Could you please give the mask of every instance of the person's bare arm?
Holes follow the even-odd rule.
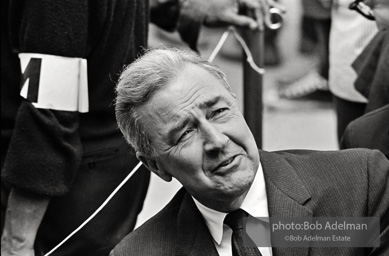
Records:
[[[47,208],[50,198],[50,197],[33,194],[29,192],[12,188],[8,200],[3,233],[1,237],[1,255],[6,256],[10,255],[27,256],[34,256],[34,244],[37,232]]]

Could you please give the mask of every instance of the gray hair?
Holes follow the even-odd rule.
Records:
[[[147,123],[144,119],[143,121],[138,109],[149,100],[152,95],[178,76],[185,66],[189,63],[197,65],[208,71],[218,79],[221,80],[226,89],[232,94],[230,87],[225,74],[216,66],[203,59],[197,54],[190,50],[181,50],[174,48],[161,48],[147,50],[144,55],[126,67],[120,76],[116,89],[116,95],[115,112],[118,125],[128,143],[134,148],[136,152],[140,152],[150,157],[156,157],[157,153],[154,149],[146,128]]]

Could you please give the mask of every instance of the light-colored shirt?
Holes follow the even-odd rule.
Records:
[[[345,100],[355,102],[365,103],[367,102],[366,98],[359,93],[354,87],[354,83],[357,77],[357,74],[351,65],[354,61],[367,45],[378,31],[376,23],[365,18],[355,11],[349,10],[348,6],[353,0],[339,0],[332,6],[332,16],[329,47],[330,49],[329,58],[330,62],[329,69],[329,87],[331,92],[336,96]]]
[[[214,210],[202,204],[193,197],[194,202],[204,218],[207,226],[214,241],[215,246],[220,256],[232,256],[232,250],[231,241],[232,231],[228,226],[223,223],[227,213]],[[247,212],[250,216],[255,217],[248,219],[247,226],[261,225],[261,221],[256,220],[255,223],[248,223],[255,218],[261,217],[269,217],[266,190],[264,177],[261,164],[260,163],[253,182],[240,208]],[[258,247],[263,256],[271,256],[272,252],[271,247]]]

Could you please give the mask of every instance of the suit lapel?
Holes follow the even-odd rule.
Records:
[[[260,158],[265,178],[268,203],[269,213],[270,217],[280,217],[284,216],[293,217],[310,217],[313,215],[311,210],[304,206],[304,203],[310,199],[310,195],[303,181],[298,176],[295,170],[286,160],[283,156],[276,153],[272,153],[263,151],[260,151]],[[308,255],[309,252],[309,248],[273,248],[273,256],[288,255]]]
[[[177,240],[176,255],[185,255],[202,256],[206,255],[213,256],[219,256],[213,242],[213,239],[207,227],[201,214],[198,210],[191,197],[187,192],[184,197],[178,214],[177,225]]]

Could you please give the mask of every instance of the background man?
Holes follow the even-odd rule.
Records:
[[[112,251],[113,255],[260,255],[256,247],[250,247],[254,251],[235,254],[241,249],[236,243],[237,232],[229,216],[248,214],[253,217],[282,216],[307,217],[330,216],[386,216],[389,212],[389,194],[387,183],[389,175],[389,162],[379,151],[353,150],[337,152],[324,152],[301,150],[273,152],[258,151],[252,135],[238,107],[225,75],[216,67],[191,52],[168,49],[157,49],[148,52],[122,72],[117,88],[116,115],[119,126],[128,142],[134,147],[137,157],[153,172],[166,181],[175,178],[184,186],[163,210],[142,226],[130,234]],[[384,255],[388,250],[388,243],[383,243],[377,248],[277,248],[263,247],[259,248],[261,255],[307,255],[309,250],[310,255]],[[380,238],[387,235],[389,231],[387,221],[381,221]]]
[[[358,76],[354,85],[357,90],[369,100],[364,115],[356,119],[349,124],[346,129],[341,142],[341,148],[366,148],[377,149],[383,152],[389,159],[389,126],[387,121],[389,117],[389,61],[387,57],[389,54],[389,1],[381,0],[373,0],[369,1],[365,1],[368,7],[364,9],[364,14],[371,18],[375,19],[377,27],[380,30],[354,62],[353,67],[357,70]]]

